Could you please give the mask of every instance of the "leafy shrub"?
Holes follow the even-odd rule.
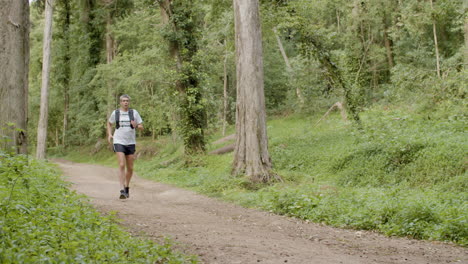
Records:
[[[384,189],[375,189],[331,188],[327,186],[309,186],[301,189],[267,190],[262,195],[262,207],[272,212],[340,227],[348,227],[367,230],[379,230],[389,235],[404,236],[421,239],[429,239],[445,241],[453,241],[466,246],[468,242],[468,202],[457,194],[448,194],[442,195],[432,191],[425,191],[394,188]]]
[[[28,158],[24,156],[11,156],[0,152],[0,238],[0,263],[177,263],[196,262],[193,258],[183,256],[172,251],[169,244],[160,246],[149,241],[145,241],[133,238],[119,227],[114,214],[103,217],[90,206],[85,198],[69,190],[68,186],[51,166]]]
[[[403,183],[413,187],[434,186],[460,177],[466,172],[463,157],[467,154],[462,132],[454,131],[451,124],[445,126],[435,122],[416,120],[404,117],[397,117],[402,113],[390,113],[386,116],[369,115],[364,130],[352,132],[356,135],[356,143],[354,149],[344,156],[336,158],[329,170],[338,175],[338,184],[345,186],[388,186]],[[451,188],[447,184],[446,189],[457,188],[454,184]],[[457,123],[462,121],[451,122]]]

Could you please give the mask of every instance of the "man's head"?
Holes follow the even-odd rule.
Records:
[[[130,101],[130,96],[126,94],[124,94],[120,96],[120,104],[123,109],[128,109]]]

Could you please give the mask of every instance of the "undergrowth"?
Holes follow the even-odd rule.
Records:
[[[133,238],[120,227],[114,213],[102,217],[95,209],[90,206],[87,199],[69,190],[69,184],[63,181],[55,168],[48,164],[29,159],[25,156],[13,156],[0,152],[0,263],[196,263],[194,258],[181,255],[172,251],[170,240],[164,245],[157,245],[150,241]]]

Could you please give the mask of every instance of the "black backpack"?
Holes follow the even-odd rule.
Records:
[[[120,109],[116,109],[118,110],[115,110],[115,115],[116,129],[119,129],[120,127],[119,120],[120,122]],[[129,109],[128,112],[130,120],[130,121],[134,121],[134,114],[133,109]],[[131,130],[132,129],[134,129],[133,125],[130,123]]]

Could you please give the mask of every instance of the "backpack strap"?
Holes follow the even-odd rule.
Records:
[[[129,109],[129,114],[128,112],[130,120],[130,121],[134,121],[135,120],[134,117],[134,113],[133,109]],[[134,128],[133,126],[130,122],[130,126],[133,130]]]
[[[119,129],[120,127],[120,111],[121,110],[117,109],[115,111],[115,117],[116,129]]]

